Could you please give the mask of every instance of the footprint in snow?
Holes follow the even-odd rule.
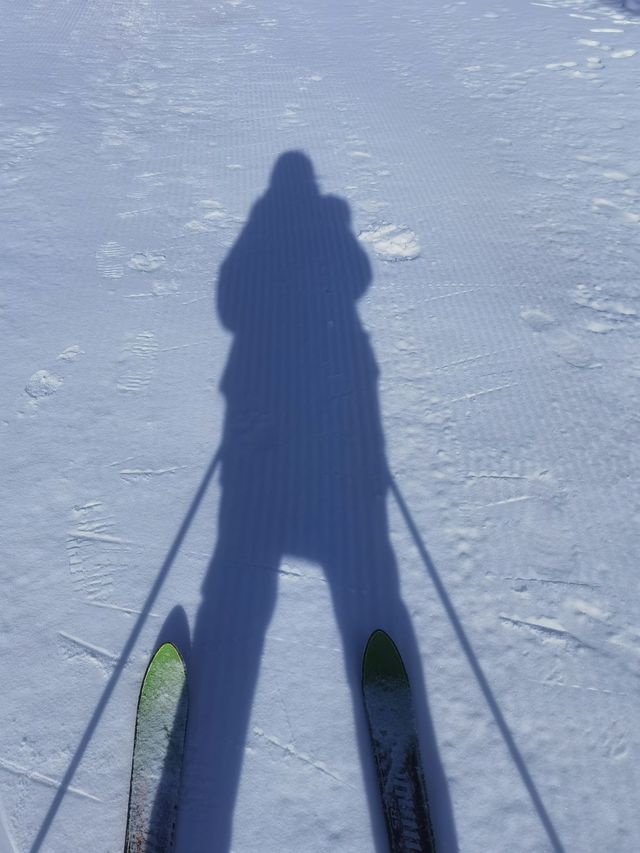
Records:
[[[553,352],[567,363],[577,368],[587,368],[596,366],[592,351],[576,336],[564,329],[560,328],[553,317],[545,312],[538,309],[526,309],[521,312],[520,317],[534,332],[542,334],[546,343]]]
[[[239,219],[231,214],[224,208],[223,204],[213,199],[204,199],[199,201],[197,206],[203,211],[199,213],[199,218],[193,219],[186,223],[184,227],[192,232],[213,231],[220,229],[228,229],[238,224]]]
[[[131,257],[127,264],[130,269],[143,272],[151,272],[157,270],[164,264],[166,257],[164,254],[155,252],[138,252]]]
[[[632,303],[633,295],[624,291],[617,295],[605,292],[600,286],[590,287],[580,283],[573,292],[573,300],[579,306],[589,309],[593,312],[591,319],[585,323],[585,327],[588,331],[601,334],[620,328],[626,324],[636,325],[638,321],[639,311]]]
[[[24,389],[27,395],[31,398],[30,403],[30,408],[35,409],[43,398],[52,396],[60,389],[64,382],[64,378],[56,373],[51,372],[45,369],[41,369],[32,374],[26,384]],[[67,362],[67,363],[75,361],[84,353],[79,345],[71,345],[63,350],[57,357],[57,361]]]
[[[124,265],[123,261],[125,252],[124,248],[116,242],[110,241],[99,247],[96,253],[96,260],[99,273],[104,277],[114,279],[121,278],[124,274]]]
[[[75,361],[85,352],[77,345],[73,345],[68,347],[62,352],[57,356],[57,360],[60,360],[68,362],[71,361]]]
[[[52,395],[62,386],[63,382],[62,378],[45,370],[38,370],[29,379],[25,387],[26,393],[36,401],[44,397]]]
[[[142,331],[138,335],[127,338],[123,344],[119,361],[124,366],[116,383],[117,390],[126,393],[140,393],[148,387],[152,377],[158,352],[158,345],[154,333],[150,331]]]

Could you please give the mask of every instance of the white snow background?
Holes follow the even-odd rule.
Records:
[[[215,313],[216,276],[282,153],[298,149],[311,158],[321,191],[348,202],[353,232],[372,264],[372,282],[357,307],[377,362],[386,452],[396,490],[387,494],[390,534],[421,657],[406,661],[410,674],[422,671],[460,851],[508,853],[640,851],[640,599],[638,585],[640,542],[640,152],[640,17],[613,0],[393,0],[226,0],[0,0],[0,315],[3,487],[0,634],[0,848],[3,853],[118,853],[123,847],[136,701],[144,670],[168,615],[180,604],[193,632],[204,576],[217,540],[218,468],[196,495],[221,439],[226,404],[219,385],[233,339]],[[280,564],[278,605],[267,630],[233,822],[233,853],[384,850],[370,767],[361,768],[340,639],[322,566],[293,555]],[[212,656],[206,666],[233,668],[233,658]],[[203,850],[230,853],[204,838]]]

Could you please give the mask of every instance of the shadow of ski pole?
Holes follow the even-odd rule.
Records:
[[[34,853],[41,850],[44,841],[65,795],[70,785],[104,711],[107,705],[155,601],[177,555],[205,494],[220,459],[220,450],[218,450],[211,461],[204,475],[188,510],[177,533],[137,619],[125,644],[111,676],[86,727],[85,731],[64,775],[29,852]]]
[[[553,853],[566,853],[524,760],[515,742],[508,725],[501,711],[447,592],[394,479],[390,475],[390,486],[401,513],[428,572],[447,615],[480,688],[495,720],[497,726],[547,835]]]

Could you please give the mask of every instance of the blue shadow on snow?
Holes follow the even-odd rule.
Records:
[[[355,306],[372,282],[369,260],[352,232],[349,206],[343,199],[320,193],[309,157],[291,150],[277,159],[267,191],[253,206],[249,219],[219,270],[216,311],[234,338],[220,385],[227,407],[220,453],[222,494],[219,511],[217,544],[202,587],[202,599],[194,630],[189,673],[191,704],[178,833],[178,850],[187,853],[230,853],[234,810],[265,635],[276,604],[278,576],[285,556],[303,558],[323,567],[343,645],[345,669],[352,696],[353,716],[371,815],[375,850],[387,850],[361,695],[361,659],[366,640],[374,628],[383,628],[396,639],[411,677],[436,838],[440,850],[455,853],[457,843],[447,784],[440,762],[427,703],[420,658],[408,611],[400,596],[397,567],[389,536],[386,505],[390,485],[377,390],[379,372],[370,343]]]

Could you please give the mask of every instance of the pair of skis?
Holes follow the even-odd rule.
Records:
[[[410,686],[404,665],[395,644],[385,632],[378,630],[371,635],[363,654],[362,688],[390,849],[392,853],[435,853],[413,710]],[[187,682],[184,662],[175,646],[165,642],[152,657],[143,681],[137,711],[125,848],[125,853],[171,853],[174,843],[188,706]]]

